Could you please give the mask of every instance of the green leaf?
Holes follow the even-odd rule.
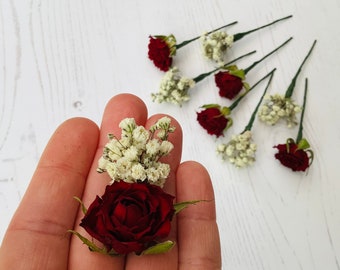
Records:
[[[191,201],[187,201],[174,204],[175,214],[177,214],[184,209],[190,205],[191,205],[195,204],[199,202],[203,202],[205,200],[195,200]]]
[[[114,256],[118,256],[120,255],[112,250],[109,253],[104,246],[104,248],[101,248],[96,245],[91,241],[85,237],[83,236],[79,233],[73,230],[69,230],[66,232],[69,232],[75,235],[86,245],[87,245],[90,251],[97,252],[106,255]]]
[[[240,69],[236,69],[234,70],[230,70],[229,73],[234,76],[235,76],[243,80],[245,79],[245,74],[244,70]]]
[[[84,215],[86,215],[87,211],[87,209],[81,200],[81,199],[75,196],[73,198],[81,204],[81,208]]]
[[[145,255],[158,254],[165,253],[172,249],[172,248],[175,244],[175,242],[168,240],[167,241],[160,243],[157,244],[148,248],[141,253],[141,255]]]
[[[220,106],[221,105],[215,104],[206,104],[200,107],[206,109],[213,108],[218,108],[219,110]]]

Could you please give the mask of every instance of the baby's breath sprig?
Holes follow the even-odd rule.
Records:
[[[255,28],[251,30],[239,33],[233,35],[229,35],[223,31],[215,31],[212,33],[205,33],[201,36],[202,46],[203,55],[208,59],[212,60],[220,64],[223,63],[224,56],[227,50],[227,49],[231,47],[233,43],[241,39],[247,35],[254,32],[272,25],[276,23],[287,19],[293,17],[290,15],[274,21],[260,27]]]
[[[288,127],[292,127],[298,124],[297,123],[296,114],[301,112],[301,106],[295,103],[292,97],[293,92],[295,88],[296,82],[304,64],[309,57],[316,44],[316,39],[312,45],[309,51],[303,60],[286,91],[284,95],[277,94],[271,95],[266,96],[263,104],[259,110],[259,120],[269,125],[274,125],[281,119],[285,119]]]
[[[152,101],[159,103],[167,102],[168,103],[172,103],[176,105],[181,105],[185,102],[190,100],[189,90],[195,86],[199,82],[220,69],[229,65],[239,60],[256,52],[257,51],[252,51],[238,57],[227,63],[223,67],[218,67],[208,72],[199,75],[194,78],[188,78],[181,76],[179,69],[176,67],[171,68],[163,77],[160,83],[159,90],[157,93],[151,93]]]
[[[274,69],[270,75],[268,82],[264,91],[248,123],[240,134],[236,135],[233,135],[231,139],[228,143],[224,144],[223,143],[217,146],[217,153],[221,156],[223,160],[227,160],[231,163],[238,167],[245,167],[250,165],[254,163],[255,159],[255,154],[257,149],[257,145],[253,142],[251,130],[259,107],[263,99],[263,98],[267,91],[274,75]]]
[[[169,117],[164,117],[158,120],[148,131],[142,126],[137,126],[133,118],[127,118],[121,121],[119,125],[121,129],[121,140],[111,134],[108,135],[109,141],[104,148],[102,157],[99,159],[97,171],[100,173],[107,172],[112,180],[112,182],[117,181],[123,181],[129,183],[133,183],[147,181],[155,185],[163,186],[169,174],[170,170],[170,165],[159,161],[160,158],[170,153],[174,147],[172,143],[167,140],[169,133],[174,132],[175,127],[171,126],[171,121]]]

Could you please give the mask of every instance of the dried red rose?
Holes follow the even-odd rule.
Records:
[[[216,85],[219,89],[219,95],[226,98],[230,99],[230,100],[234,98],[239,94],[243,87],[243,85],[242,78],[238,77],[239,76],[232,75],[227,71],[221,71],[216,74],[215,75],[215,81]]]
[[[293,142],[288,142],[285,144],[280,144],[273,147],[278,149],[278,153],[275,154],[275,158],[279,160],[281,164],[293,170],[294,171],[304,171],[309,167],[310,163],[310,158],[306,151],[304,149],[300,149],[296,143],[292,141]]]
[[[154,65],[158,68],[163,71],[168,71],[172,64],[172,54],[168,44],[165,38],[161,37],[154,37],[150,36],[149,38],[149,42],[148,49],[149,49],[148,54],[149,59],[153,61]]]
[[[113,249],[116,253],[123,254],[127,254],[131,252],[138,254],[147,248],[153,245],[159,240],[168,236],[171,228],[171,221],[175,211],[173,204],[174,197],[164,192],[160,187],[146,183],[128,183],[121,181],[107,186],[104,195],[100,198],[98,195],[90,206],[80,224],[91,236],[103,243],[108,251]]]
[[[231,119],[227,118],[223,112],[222,113],[219,107],[209,107],[199,112],[197,112],[197,120],[202,127],[207,130],[208,134],[212,135],[216,135],[218,137],[222,135],[223,135],[223,131],[228,127],[228,124],[231,124]]]

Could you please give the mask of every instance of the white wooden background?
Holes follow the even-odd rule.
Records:
[[[148,104],[150,113],[164,112],[173,115],[182,124],[184,132],[184,145],[183,160],[193,159],[202,163],[210,172],[215,189],[224,269],[276,269],[317,269],[340,269],[340,178],[338,157],[340,148],[339,100],[340,52],[340,0],[334,0],[256,0],[188,0],[184,1],[136,0],[44,0],[0,0],[0,241],[13,214],[29,182],[39,158],[52,132],[65,119],[75,116],[85,116],[99,123],[106,102],[117,93],[128,92],[136,94]],[[238,24],[229,29],[231,34],[241,32],[293,13],[294,18],[243,38],[228,52],[231,58],[254,49],[257,53],[239,62],[240,67],[246,67],[291,36],[295,37],[287,46],[250,72],[247,80],[251,85],[273,68],[278,68],[269,92],[284,92],[315,38],[319,41],[300,75],[293,98],[302,103],[304,77],[308,76],[310,86],[304,125],[304,135],[308,138],[315,153],[314,163],[307,173],[295,173],[281,166],[273,157],[275,144],[282,143],[289,137],[296,137],[297,129],[288,129],[283,125],[270,128],[256,120],[253,128],[254,138],[258,145],[257,162],[249,169],[237,169],[219,159],[214,152],[217,143],[229,139],[231,134],[241,133],[264,88],[264,84],[246,98],[233,113],[234,125],[222,139],[211,138],[195,121],[197,108],[206,103],[230,104],[225,100],[220,100],[212,76],[198,84],[191,92],[192,100],[181,108],[170,105],[152,103],[150,93],[156,92],[163,73],[156,69],[147,58],[148,34],[174,34],[180,42],[237,19]],[[201,57],[199,41],[179,50],[174,62],[186,76],[192,77],[212,69],[214,65]]]

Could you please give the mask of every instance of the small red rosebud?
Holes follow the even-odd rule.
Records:
[[[149,39],[150,37],[148,48],[149,49],[148,54],[149,59],[153,61],[154,65],[158,68],[163,71],[168,71],[172,64],[171,50],[170,50],[169,46],[165,40],[164,39],[150,36]]]
[[[280,144],[273,147],[278,149],[278,153],[275,154],[275,158],[279,160],[282,165],[291,169],[294,171],[304,171],[309,167],[310,163],[310,158],[307,153],[304,149],[301,149],[297,146],[299,145],[294,142],[288,142],[285,144]]]
[[[227,128],[230,123],[231,119],[227,118],[221,111],[218,107],[209,107],[197,113],[197,120],[202,127],[207,130],[208,134],[212,135],[216,135],[218,137],[222,135],[223,135],[223,131]]]
[[[226,98],[230,99],[230,100],[234,98],[239,94],[243,87],[243,83],[241,78],[237,76],[232,75],[227,71],[221,71],[216,74],[215,75],[215,81],[216,85],[219,89],[219,95]]]

